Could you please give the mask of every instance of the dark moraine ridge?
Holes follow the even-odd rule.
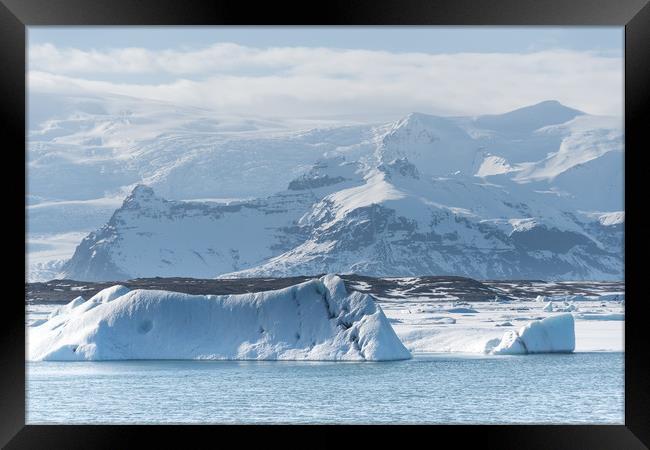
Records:
[[[624,282],[569,282],[555,283],[538,280],[490,281],[480,281],[465,277],[451,276],[429,276],[405,278],[380,278],[357,275],[341,275],[348,289],[370,294],[382,301],[420,302],[425,298],[429,301],[448,301],[454,297],[460,301],[475,302],[497,300],[533,300],[538,295],[596,295],[601,292],[624,291]],[[106,282],[87,282],[64,279],[25,284],[26,301],[32,303],[67,303],[79,295],[88,299],[103,289],[119,283],[133,289],[159,289],[190,294],[215,295],[239,294],[275,290],[294,285],[319,276],[319,275],[278,278],[207,279],[187,278],[141,278],[124,281]]]

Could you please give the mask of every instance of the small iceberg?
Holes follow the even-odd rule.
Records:
[[[522,327],[517,331],[507,331],[501,340],[490,350],[491,345],[489,344],[487,350],[492,354],[498,355],[511,354],[556,353],[569,353],[575,350],[575,340],[574,319],[572,314],[560,314],[540,320],[533,321]],[[496,343],[491,341],[492,345]]]
[[[358,292],[347,292],[343,281],[338,276],[329,275],[280,290],[238,295],[193,295],[157,290],[130,290],[122,285],[104,289],[86,302],[79,297],[61,308],[44,323],[29,328],[28,343],[29,360],[101,360],[168,359],[261,360],[339,360],[372,361],[410,359],[411,355],[395,333],[384,313],[369,295]]]

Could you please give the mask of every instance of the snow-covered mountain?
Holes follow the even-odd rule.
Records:
[[[592,116],[551,101],[494,116],[442,117],[414,113],[388,124],[308,127],[253,119],[240,127],[223,125],[235,119],[214,119],[207,111],[174,109],[168,105],[140,105],[117,135],[121,140],[110,141],[108,132],[96,132],[104,140],[95,147],[84,139],[104,121],[116,123],[115,112],[74,114],[94,126],[76,124],[70,132],[43,139],[44,128],[66,127],[52,118],[34,126],[30,135],[29,176],[32,226],[46,228],[38,219],[38,205],[79,202],[131,192],[105,225],[85,237],[59,275],[71,278],[97,280],[150,276],[240,277],[352,272],[381,276],[449,274],[483,278],[620,279],[623,273],[623,139],[620,119]],[[174,118],[173,123],[144,118],[143,114]]]

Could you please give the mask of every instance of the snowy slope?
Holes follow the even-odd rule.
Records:
[[[55,312],[47,322],[29,327],[29,360],[185,359],[286,360],[355,360],[370,361],[407,359],[411,357],[393,330],[383,312],[368,295],[356,292],[348,293],[341,278],[330,275],[280,290],[232,296],[194,296],[165,291],[129,290],[121,286],[105,289],[87,301],[80,297]]]
[[[211,111],[195,108],[180,107],[164,103],[118,96],[69,98],[44,94],[33,94],[30,99],[28,170],[28,191],[31,197],[41,201],[88,200],[109,195],[126,195],[137,183],[147,184],[170,199],[224,198],[244,198],[268,195],[285,188],[292,179],[308,170],[321,155],[349,142],[360,143],[367,139],[369,127],[335,127],[332,138],[327,130],[313,129],[319,124],[214,115]]]

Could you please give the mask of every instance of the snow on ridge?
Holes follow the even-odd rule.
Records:
[[[522,219],[509,219],[508,222],[512,227],[514,232],[519,232],[528,231],[532,229],[539,224],[537,222],[534,218],[524,218]]]
[[[480,166],[474,176],[480,177],[484,177],[496,175],[505,174],[517,170],[512,167],[505,158],[499,156],[489,155],[484,158]]]
[[[339,191],[329,195],[326,199],[331,201],[334,206],[334,216],[336,220],[340,220],[353,210],[375,204],[390,200],[398,200],[404,198],[405,194],[400,191],[393,185],[385,181],[385,174],[378,171],[370,176],[365,184],[360,186]]]
[[[561,174],[573,168],[578,167],[599,158],[607,153],[616,151],[623,152],[623,133],[620,127],[620,121],[614,118],[594,116],[580,116],[560,126],[544,128],[537,131],[545,133],[556,133],[563,137],[557,151],[549,153],[545,159],[536,162],[519,165],[520,171],[515,175],[514,180],[520,182],[527,182],[545,180],[552,180]]]
[[[597,221],[603,226],[611,226],[625,223],[625,211],[598,212],[600,211],[579,211],[577,212],[591,220]]]
[[[623,128],[623,122],[621,117],[611,116],[603,116],[587,114],[582,114],[562,123],[545,126],[536,130],[537,133],[560,133],[573,131],[578,132],[589,131],[595,129],[605,129],[613,131],[621,131]]]
[[[89,301],[77,298],[44,323],[29,328],[29,360],[112,360],[135,359],[209,359],[232,360],[337,360],[374,361],[408,359],[411,355],[398,338],[385,315],[369,295],[356,292],[348,293],[342,280],[333,274],[279,290],[239,295],[190,295],[166,291],[136,290],[130,291],[122,286],[114,286],[99,293]]]
[[[599,222],[604,226],[608,226],[620,224],[625,222],[624,221],[625,214],[622,210],[617,212],[601,214],[599,218]]]

